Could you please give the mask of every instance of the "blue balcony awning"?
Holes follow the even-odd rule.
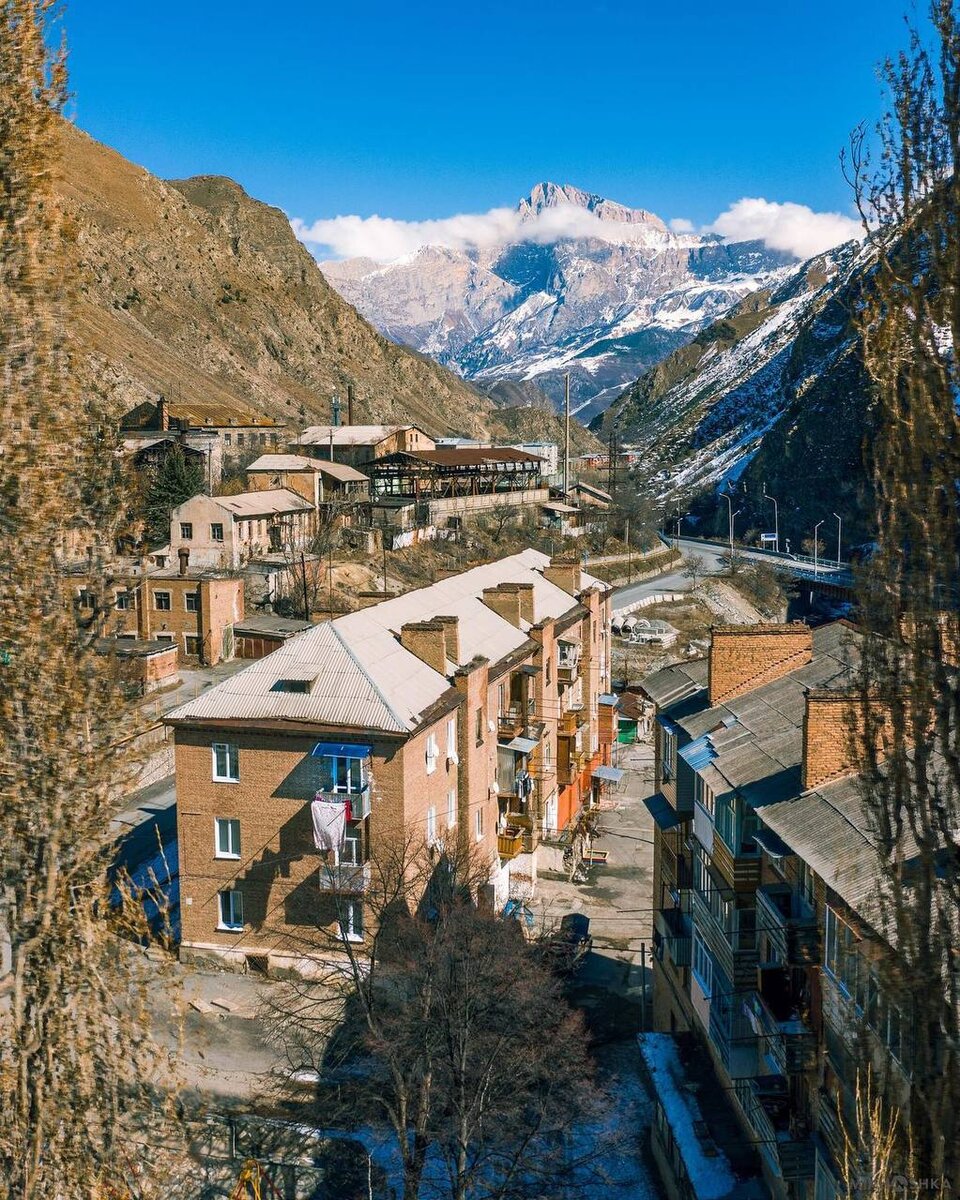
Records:
[[[666,798],[661,793],[657,793],[652,796],[644,799],[644,803],[660,830],[670,830],[689,818],[679,815]]]
[[[793,855],[793,851],[773,830],[763,827],[753,834],[753,839],[771,858],[780,859]]]
[[[311,752],[311,757],[340,757],[358,759],[365,759],[371,755],[372,747],[368,745],[345,743],[325,743],[321,742],[316,744]]]
[[[624,771],[614,767],[601,765],[595,768],[592,772],[592,778],[616,784],[620,783],[624,775]]]

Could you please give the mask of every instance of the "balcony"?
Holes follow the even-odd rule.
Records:
[[[813,910],[792,886],[785,884],[767,884],[758,888],[756,893],[758,927],[766,933],[769,942],[781,961],[789,966],[810,966],[820,962],[820,933]]]
[[[502,833],[497,834],[498,854],[502,860],[509,861],[515,858],[524,851],[524,837],[523,830],[517,826],[508,824]]]
[[[585,751],[574,751],[569,753],[565,760],[562,756],[558,764],[558,781],[562,787],[571,785],[588,766],[591,756]]]
[[[321,865],[318,873],[320,890],[325,892],[355,894],[363,892],[369,887],[371,879],[371,866],[370,861],[358,864]]]
[[[700,893],[691,888],[690,897],[692,914],[719,966],[736,990],[747,990],[755,987],[758,955],[755,947],[756,936],[754,931],[728,931],[723,928]]]
[[[581,649],[579,645],[568,644],[561,642],[558,651],[557,661],[558,679],[560,683],[568,684],[573,682],[581,676]]]
[[[526,716],[519,705],[515,705],[498,713],[498,735],[500,740],[513,738],[522,735],[527,723]]]
[[[760,1042],[760,1050],[776,1067],[778,1073],[785,1076],[799,1074],[815,1068],[817,1063],[817,1042],[815,1034],[800,1018],[796,1010],[785,1000],[777,1000],[771,993],[773,986],[769,978],[770,972],[761,969],[759,973],[761,986],[767,993],[752,991],[744,1002],[744,1011]]]
[[[350,820],[361,820],[370,816],[371,809],[370,800],[370,787],[367,783],[361,791],[348,793],[328,791],[317,791],[314,798],[333,803],[339,803],[350,802]]]
[[[587,713],[582,705],[577,705],[570,708],[561,715],[558,727],[558,735],[566,737],[574,737],[587,721]]]
[[[666,948],[674,965],[678,967],[690,966],[691,959],[691,930],[689,922],[681,908],[661,909],[655,914],[655,934],[660,945]]]
[[[757,1147],[776,1173],[789,1181],[813,1180],[815,1167],[815,1147],[812,1137],[790,1117],[789,1095],[786,1080],[780,1075],[733,1080],[733,1085],[736,1098],[756,1136]]]

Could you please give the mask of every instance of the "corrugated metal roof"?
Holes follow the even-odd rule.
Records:
[[[348,465],[295,454],[265,454],[257,458],[246,468],[247,472],[293,471],[316,472],[344,481],[368,481],[368,476]]]
[[[518,629],[481,602],[482,589],[504,582],[532,583],[535,621],[561,616],[575,606],[574,598],[546,580],[542,572],[550,558],[532,549],[527,551],[473,569],[432,585],[314,627],[288,640],[281,648],[169,714],[170,720],[285,719],[399,732],[415,729],[423,714],[449,690],[451,682],[401,645],[398,637],[403,624],[444,615],[459,617],[459,663],[450,664],[451,671],[481,654],[495,662],[526,644],[526,629]],[[314,681],[309,693],[271,692],[272,685],[282,678],[310,678]],[[608,587],[584,574],[582,585]]]
[[[312,510],[313,506],[303,497],[288,489],[272,489],[260,491],[255,491],[228,496],[212,497],[215,501],[241,519],[257,516],[274,515],[287,512],[300,512]]]
[[[307,427],[298,438],[298,444],[311,445],[332,444],[336,446],[372,446],[398,431],[418,428],[408,424],[397,424],[393,425],[354,425],[338,426],[322,425]]]
[[[540,457],[513,447],[492,447],[488,448],[446,448],[418,451],[400,451],[403,456],[432,465],[449,467],[487,465],[493,467],[501,463],[537,464],[545,461]]]

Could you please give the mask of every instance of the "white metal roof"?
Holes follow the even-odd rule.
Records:
[[[328,445],[332,442],[334,446],[373,445],[397,431],[415,428],[407,423],[393,425],[351,425],[341,426],[319,425],[306,428],[299,437],[298,443],[308,445]]]
[[[305,499],[289,489],[272,489],[212,498],[220,505],[231,512],[239,519],[263,515],[272,515],[288,512],[299,512],[311,510],[313,506]]]
[[[361,472],[347,465],[294,454],[265,454],[257,458],[246,468],[248,472],[294,471],[311,472],[318,472],[343,481],[365,481],[369,478]]]
[[[528,625],[520,630],[482,603],[482,589],[506,582],[533,584],[535,621],[563,615],[575,605],[575,599],[542,576],[550,558],[534,550],[528,550],[309,629],[287,641],[281,648],[168,714],[171,720],[279,719],[407,733],[417,727],[424,712],[450,689],[448,675],[480,654],[495,662],[525,644]],[[403,624],[446,615],[459,617],[459,662],[447,664],[447,674],[440,674],[402,646],[398,637]],[[314,679],[309,693],[285,693],[270,690],[277,681],[285,678]],[[583,573],[583,587],[608,587]]]

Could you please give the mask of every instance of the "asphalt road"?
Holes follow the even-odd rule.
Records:
[[[627,585],[616,590],[613,597],[613,610],[618,610],[658,592],[679,592],[691,590],[691,579],[683,574],[682,566],[672,567],[662,574],[634,584]],[[698,554],[704,561],[706,574],[719,574],[723,569],[720,560],[725,554],[724,547],[705,545],[682,538],[679,543],[681,552],[685,558]]]

